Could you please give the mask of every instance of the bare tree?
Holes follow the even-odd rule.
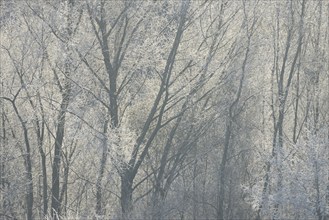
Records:
[[[290,14],[287,38],[286,37],[283,59],[281,69],[279,66],[279,58],[277,53],[274,58],[273,74],[275,74],[277,82],[277,98],[279,105],[276,109],[273,102],[272,106],[274,127],[273,137],[272,156],[277,162],[278,181],[276,189],[280,192],[282,185],[282,166],[281,161],[283,158],[282,151],[284,139],[284,124],[286,105],[289,92],[295,71],[297,64],[298,58],[300,55],[302,46],[302,42],[304,34],[304,25],[305,7],[306,1],[303,1],[301,7],[301,13],[299,23],[298,40],[296,49],[293,54],[292,62],[288,71],[287,63],[289,59],[289,57],[293,37],[293,33],[295,21],[293,9],[293,3],[291,0],[289,3],[289,10]],[[267,165],[265,178],[264,182],[263,193],[263,198],[268,189],[269,179],[269,174],[271,167],[270,161]],[[273,214],[274,218],[279,218],[279,202],[277,202],[274,208],[275,210]],[[258,213],[258,217],[262,206],[263,201],[262,201]],[[276,45],[275,51],[279,50],[277,49],[278,45]],[[288,73],[288,77],[286,77],[287,71]]]

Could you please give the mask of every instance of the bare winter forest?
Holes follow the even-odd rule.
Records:
[[[329,220],[329,0],[1,0],[0,27],[0,200],[0,219],[52,219],[56,220],[79,219],[179,219],[183,220],[216,219],[306,219]]]

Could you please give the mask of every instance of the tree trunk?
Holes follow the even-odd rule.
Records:
[[[45,152],[40,153],[41,157],[42,175],[42,191],[43,209],[43,216],[46,216],[48,211],[48,197],[47,180],[47,174],[46,161],[46,157],[44,153]]]
[[[26,122],[23,120],[16,106],[15,101],[11,101],[15,112],[18,117],[22,127],[26,149],[26,151],[24,157],[24,163],[26,171],[27,186],[25,199],[26,199],[27,220],[32,220],[33,218],[33,204],[34,200],[33,191],[33,186],[32,167],[31,152],[29,138],[28,130],[26,126]]]
[[[219,173],[220,171],[219,178],[219,189],[218,198],[217,215],[217,219],[221,219],[220,220],[224,219],[224,209],[225,189],[225,181],[226,175],[225,177],[226,164],[228,156],[228,152],[230,144],[231,133],[232,125],[231,119],[227,119],[229,120],[228,124],[226,128],[225,134],[225,138],[224,145],[223,154],[220,166]]]
[[[104,211],[102,205],[102,181],[104,174],[106,164],[108,156],[108,143],[106,135],[107,135],[108,124],[108,120],[106,120],[104,125],[103,132],[104,138],[103,136],[102,145],[102,156],[101,158],[99,172],[98,177],[96,183],[96,215],[100,216],[104,215]]]
[[[55,142],[54,157],[52,168],[52,201],[51,206],[52,208],[51,215],[54,219],[58,219],[59,214],[60,215],[59,211],[60,205],[60,168],[61,160],[62,148],[63,138],[64,140],[65,121],[66,111],[68,107],[69,102],[70,90],[69,86],[70,87],[69,83],[67,83],[67,88],[68,90],[63,94],[63,98],[60,109],[60,112],[57,119],[58,123],[57,127],[56,136]]]
[[[127,169],[126,169],[121,177],[121,195],[120,199],[122,211],[122,219],[128,219],[131,217],[132,207],[132,197],[133,187],[132,189],[133,183],[133,178],[131,178],[130,171]]]

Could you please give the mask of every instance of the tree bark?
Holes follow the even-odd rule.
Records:
[[[55,144],[54,154],[54,158],[52,168],[52,201],[51,205],[52,209],[52,217],[55,219],[59,219],[60,203],[60,170],[61,162],[62,146],[64,137],[66,112],[69,104],[70,94],[70,86],[68,82],[67,81],[66,90],[65,92],[64,92],[59,114],[57,120],[58,123],[57,126]]]

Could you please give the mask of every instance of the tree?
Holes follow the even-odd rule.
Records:
[[[111,1],[101,0],[21,1],[8,0],[0,2],[0,73],[1,77],[0,98],[0,191],[1,195],[0,218],[17,219],[51,218],[58,219],[86,218],[105,219],[111,218],[194,219],[206,218],[229,219],[277,218],[292,219],[307,218],[326,219],[328,215],[328,186],[329,96],[328,57],[329,21],[327,3],[321,0],[311,1],[201,1]]]
[[[292,42],[294,23],[294,15],[292,12],[293,8],[292,2],[289,2],[289,8],[291,15],[286,38],[283,59],[281,69],[279,66],[279,58],[277,53],[274,58],[273,74],[277,74],[275,76],[277,80],[277,93],[278,107],[276,110],[273,102],[272,106],[274,127],[273,140],[272,157],[275,158],[278,175],[278,180],[276,188],[279,193],[281,192],[282,184],[282,161],[283,157],[282,153],[283,143],[284,138],[283,134],[286,105],[289,92],[292,81],[294,75],[297,62],[299,56],[300,56],[302,45],[303,35],[304,28],[303,30],[305,7],[305,1],[303,1],[302,6],[299,24],[298,40],[296,50],[294,54],[293,53],[292,63],[289,70],[285,69],[288,67],[286,65],[288,61],[290,49]],[[271,167],[271,163],[268,163],[264,183],[263,192],[263,196],[268,189],[269,178],[269,174]],[[279,202],[274,205],[274,218],[280,218],[278,212],[279,206]],[[285,77],[287,71],[288,73],[288,78]],[[260,208],[258,213],[260,213],[261,208]],[[278,50],[276,47],[276,51]]]

